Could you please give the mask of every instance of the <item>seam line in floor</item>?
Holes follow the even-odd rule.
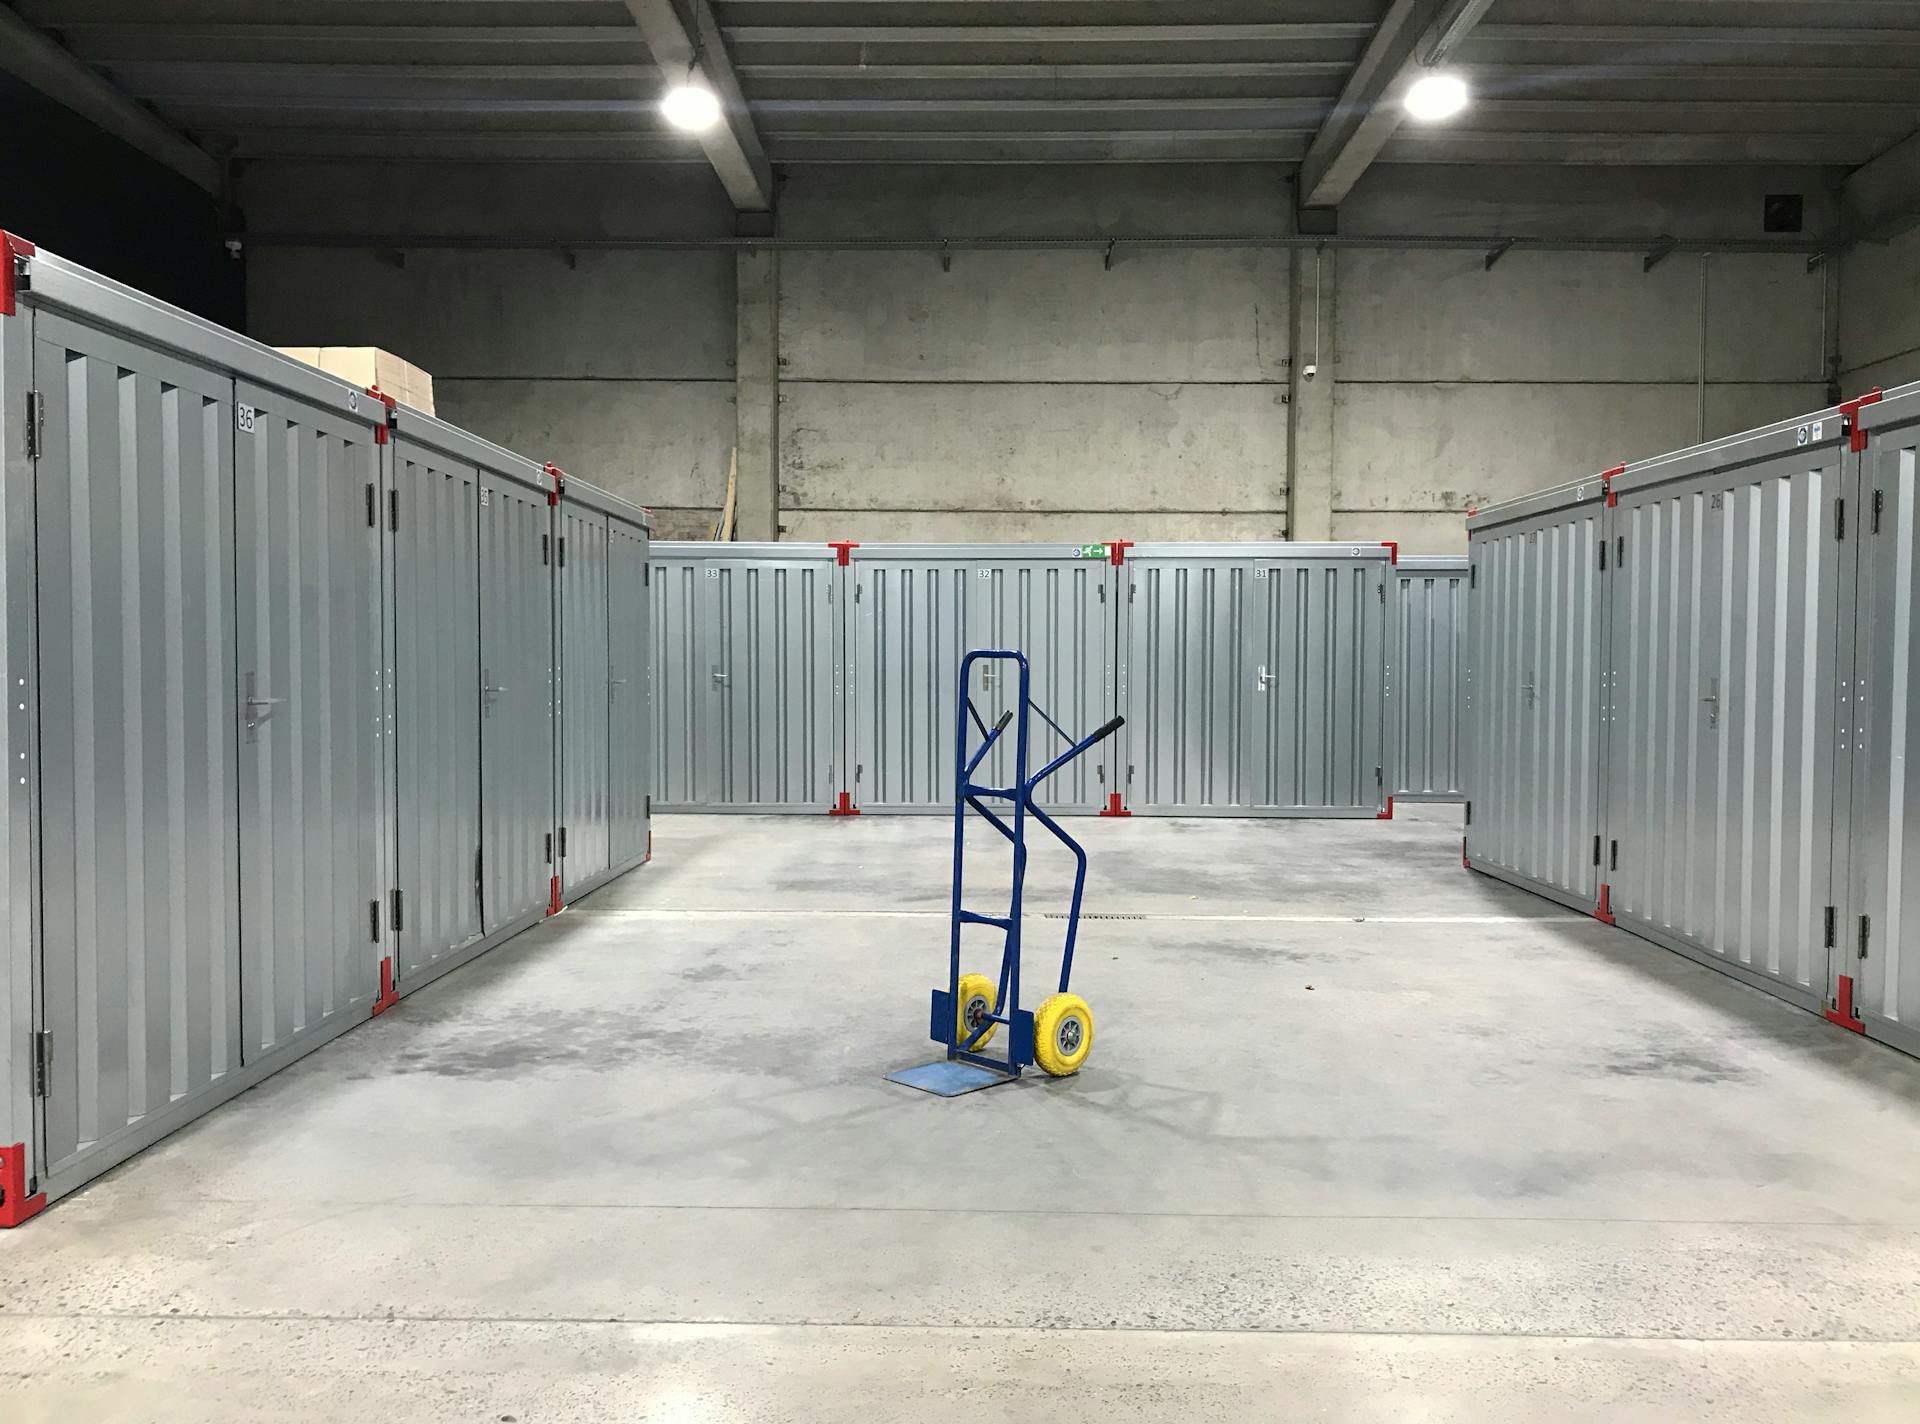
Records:
[[[1583,915],[1453,916],[1226,914],[1162,912],[1104,911],[1086,918],[1179,922],[1243,923],[1447,925],[1512,924],[1602,925],[1602,921]],[[566,913],[589,918],[654,918],[695,917],[723,919],[808,918],[907,918],[948,919],[949,910],[885,909],[697,908],[578,908]]]
[[[1038,1333],[1191,1336],[1249,1336],[1347,1338],[1554,1340],[1578,1343],[1669,1344],[1899,1349],[1920,1346],[1920,1337],[1844,1337],[1712,1336],[1681,1334],[1596,1334],[1512,1330],[1297,1329],[1251,1326],[1196,1326],[967,1323],[920,1323],[878,1320],[855,1321],[797,1318],[770,1319],[541,1315],[416,1315],[383,1311],[360,1314],[297,1313],[89,1312],[0,1312],[0,1320],[121,1321],[290,1324],[589,1326],[631,1328],[717,1328],[741,1330],[811,1330]]]

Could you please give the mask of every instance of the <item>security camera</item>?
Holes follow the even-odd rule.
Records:
[[[1311,381],[1316,377],[1318,369],[1317,364],[1309,363],[1304,366],[1302,374],[1304,380]]]

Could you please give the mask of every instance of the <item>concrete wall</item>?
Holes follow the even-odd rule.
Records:
[[[1297,537],[1398,540],[1411,552],[1462,549],[1465,508],[1817,406],[1824,397],[1827,283],[1796,256],[1674,256],[1647,274],[1637,253],[1510,253],[1489,272],[1478,250],[1118,249],[1109,268],[1100,251],[956,250],[947,269],[928,251],[784,251],[771,266],[715,251],[579,252],[571,266],[552,252],[408,251],[402,267],[377,251],[259,249],[248,255],[254,333],[279,344],[381,343],[433,371],[447,417],[656,507],[668,535],[703,531],[722,495],[735,439],[749,458],[742,477],[785,539],[1058,540]],[[794,239],[1253,234],[1288,230],[1291,194],[1272,169],[1208,168],[796,170],[781,191],[781,235]],[[1820,174],[1390,169],[1370,173],[1341,214],[1347,233],[1756,236],[1763,192],[1805,191],[1815,229],[1832,220]],[[403,208],[370,206],[355,169],[262,170],[242,191],[250,223],[261,230],[393,229],[424,233],[674,237],[730,232],[731,215],[700,173],[625,169],[538,176],[526,192],[483,167],[413,177]],[[1839,321],[1877,361],[1909,359],[1920,338],[1844,306]]]
[[[1850,396],[1877,385],[1886,388],[1920,380],[1920,228],[1912,229],[1885,245],[1861,244],[1843,258],[1840,285],[1840,346],[1843,384]]]

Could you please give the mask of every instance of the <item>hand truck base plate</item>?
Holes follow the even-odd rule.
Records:
[[[943,1059],[887,1075],[886,1081],[898,1083],[943,1097],[955,1097],[1014,1080],[1013,1075],[965,1062]]]

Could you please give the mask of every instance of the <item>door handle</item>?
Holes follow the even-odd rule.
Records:
[[[1534,706],[1536,701],[1536,688],[1534,683],[1530,681],[1521,685],[1520,690],[1524,694],[1526,706],[1530,708]]]
[[[1277,674],[1269,672],[1263,663],[1257,667],[1256,678],[1256,693],[1264,693],[1272,682],[1277,681]]]
[[[483,702],[485,713],[490,717],[493,703],[508,690],[504,685],[493,685],[490,681],[490,670],[483,670]]]
[[[1709,709],[1707,723],[1709,729],[1716,729],[1719,721],[1721,700],[1718,691],[1718,677],[1709,680],[1709,692],[1700,698],[1700,702]]]
[[[721,686],[729,685],[730,681],[730,675],[715,668],[711,673],[712,680],[716,685]]]
[[[257,688],[257,674],[250,672],[246,676],[245,693],[242,702],[244,725],[250,741],[257,740],[255,734],[260,723],[271,717],[270,709],[284,703],[285,699],[258,696]]]

